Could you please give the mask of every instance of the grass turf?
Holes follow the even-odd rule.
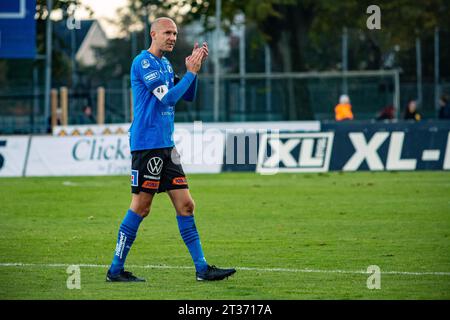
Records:
[[[428,272],[450,272],[450,172],[358,172],[348,173],[259,175],[252,173],[226,173],[218,175],[192,175],[188,176],[191,192],[196,202],[196,222],[208,263],[225,267],[238,266],[238,272],[226,281],[201,283],[195,281],[192,262],[178,231],[174,211],[166,194],[159,194],[154,201],[150,216],[143,221],[126,264],[137,275],[147,278],[147,282],[131,284],[105,283],[106,266],[111,262],[119,225],[128,207],[130,198],[129,177],[2,178],[0,184],[0,299],[450,299],[450,275],[424,274]],[[93,264],[81,268],[81,290],[68,290],[66,265]],[[370,264],[381,268],[381,290],[367,289],[368,274],[355,271],[365,271]],[[390,271],[421,273],[416,275],[384,273]],[[23,263],[28,265],[7,265],[7,263]],[[306,272],[307,268],[317,272]]]

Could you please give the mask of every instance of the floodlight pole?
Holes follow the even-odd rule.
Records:
[[[348,85],[346,72],[348,71],[348,31],[346,27],[343,28],[342,41],[342,68],[343,74],[342,93],[344,94],[348,94]]]
[[[47,6],[48,14],[46,24],[46,46],[45,69],[45,88],[44,111],[44,119],[46,128],[49,124],[50,112],[50,94],[52,78],[51,76],[52,62],[52,29],[51,14],[53,7],[53,0],[47,0]]]
[[[220,81],[219,77],[220,73],[219,49],[220,30],[221,22],[221,0],[217,0],[216,3],[215,26],[214,53],[214,107],[213,111],[214,121],[217,122],[219,121],[219,117],[220,91],[219,89]]]
[[[422,94],[422,72],[421,51],[421,41],[419,37],[417,37],[416,40],[416,62],[417,92],[417,99],[418,105],[422,106],[423,95]]]
[[[440,69],[440,63],[439,58],[440,60],[439,51],[439,28],[437,27],[435,28],[434,39],[434,72],[435,94],[435,108],[437,113],[439,109],[440,91],[439,79],[440,77],[439,67]]]
[[[73,25],[70,31],[71,41],[71,69],[72,91],[74,91],[77,85],[77,78],[76,51],[76,33],[76,29]],[[74,13],[70,18],[74,19]]]
[[[394,80],[394,107],[396,111],[396,115],[397,119],[400,119],[401,115],[400,110],[400,74],[399,69],[395,69]]]
[[[272,108],[271,104],[272,98],[272,89],[270,76],[271,72],[271,53],[270,48],[268,44],[265,44],[264,51],[265,49],[265,64],[266,86],[266,104],[267,120],[271,120],[271,116]]]
[[[239,33],[240,31],[239,44],[239,72],[241,76],[240,83],[240,90],[241,120],[245,122],[246,116],[246,79],[245,81],[246,67],[246,38],[245,15],[242,15],[242,20],[240,20],[240,26]]]
[[[145,10],[144,17],[145,20],[144,27],[145,32],[144,37],[144,48],[148,49],[150,46],[150,32],[149,15],[149,11],[147,6],[145,6]]]

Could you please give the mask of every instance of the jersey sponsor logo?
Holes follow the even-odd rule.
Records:
[[[160,181],[145,181],[142,185],[141,187],[143,188],[150,189],[158,189],[159,187]]]
[[[174,185],[187,185],[187,182],[186,177],[175,177],[177,178],[173,178],[172,183]]]
[[[138,170],[132,170],[131,173],[131,186],[135,187],[138,186]]]
[[[158,71],[153,71],[151,72],[150,72],[144,75],[144,80],[148,82],[151,82],[159,78],[159,74]]]
[[[159,157],[154,157],[150,159],[147,164],[147,168],[150,174],[156,176],[158,176],[161,172],[163,165],[163,160]]]
[[[330,160],[332,147],[334,136],[334,132],[324,132],[320,133],[276,133],[264,134],[261,138],[260,148],[258,155],[257,172],[265,174],[271,174],[279,172],[323,172],[328,171]]]
[[[150,65],[150,63],[148,59],[143,59],[141,62],[141,64],[142,68],[147,69]]]

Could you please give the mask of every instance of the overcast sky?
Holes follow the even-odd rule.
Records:
[[[117,29],[114,24],[110,24],[106,22],[105,18],[115,19],[116,15],[116,11],[118,8],[126,6],[128,0],[81,0],[82,3],[89,6],[94,12],[93,18],[99,20],[102,26],[108,37],[113,37],[117,36]],[[76,15],[76,19],[85,19],[89,17],[87,12],[79,10]]]

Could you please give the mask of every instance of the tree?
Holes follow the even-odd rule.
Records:
[[[341,70],[341,41],[342,31],[345,26],[350,33],[349,52],[349,69],[377,69],[386,67],[385,61],[388,56],[396,55],[396,64],[391,67],[402,67],[405,72],[404,76],[414,76],[414,61],[411,56],[416,37],[429,37],[437,26],[450,31],[450,6],[448,0],[425,0],[418,2],[407,0],[381,0],[376,3],[381,8],[381,30],[368,30],[366,26],[368,15],[366,11],[372,0],[347,0],[343,1],[321,0],[222,0],[222,29],[229,31],[237,14],[244,13],[249,29],[256,30],[271,48],[274,71],[293,72],[316,70]],[[129,35],[130,30],[139,30],[141,35],[150,21],[159,16],[163,15],[172,17],[179,25],[188,24],[193,21],[203,21],[206,31],[214,29],[215,0],[137,0],[128,2],[128,6],[120,12],[120,22],[124,35]],[[291,106],[300,105],[300,109],[290,108],[289,119],[302,119],[311,118],[313,114],[309,105],[308,91],[303,83],[290,81],[288,85],[288,97]],[[129,66],[112,58],[110,63],[120,63],[125,73]],[[424,54],[432,54],[425,49]],[[424,60],[433,58],[424,56]],[[174,54],[181,54],[179,50]]]

